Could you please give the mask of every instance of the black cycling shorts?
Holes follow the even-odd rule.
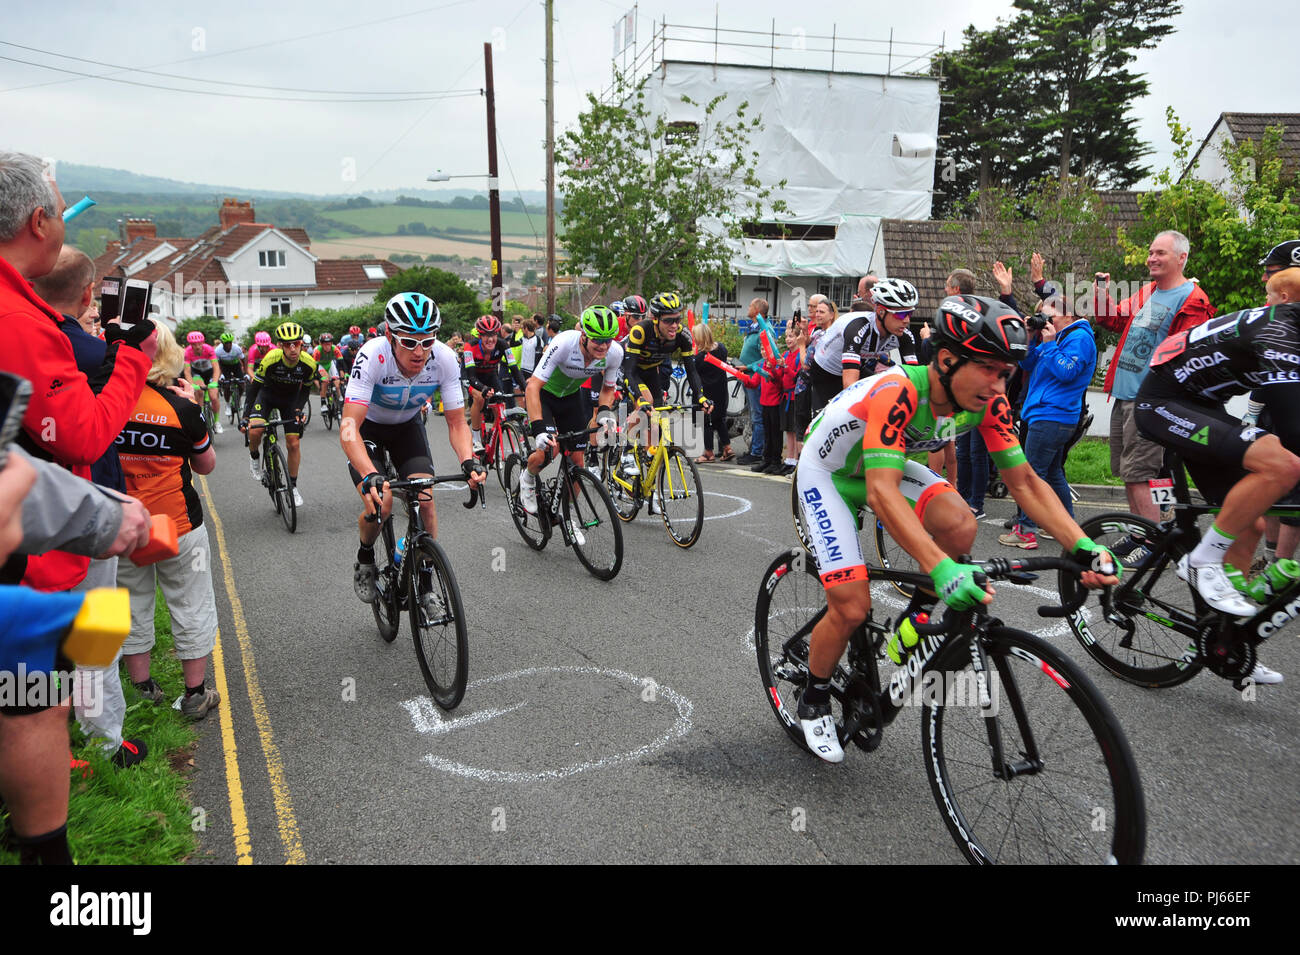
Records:
[[[434,468],[426,433],[419,415],[417,414],[403,423],[382,424],[366,420],[361,425],[360,434],[372,458],[373,470],[383,473],[380,451],[386,452],[400,478],[406,479],[416,474],[434,474]],[[354,485],[360,484],[364,477],[349,462],[348,471]]]
[[[284,433],[288,435],[301,435],[302,425],[296,423],[296,417],[308,400],[309,393],[308,389],[301,389],[297,392],[278,394],[270,393],[264,387],[258,395],[256,404],[246,412],[248,419],[272,420],[275,416],[285,420]]]
[[[1268,433],[1264,428],[1245,426],[1221,404],[1189,394],[1177,385],[1167,382],[1158,372],[1150,372],[1143,383],[1135,400],[1134,420],[1142,435],[1179,455],[1199,490],[1211,505],[1221,504],[1226,495],[1247,472],[1242,463],[1246,452],[1253,441]]]
[[[591,413],[589,396],[585,401],[582,395],[582,389],[566,397],[558,397],[542,389],[540,396],[541,400],[542,420],[548,427],[552,427],[561,434],[587,428]],[[571,451],[585,451],[589,443],[589,437],[585,435],[564,442],[564,447]]]

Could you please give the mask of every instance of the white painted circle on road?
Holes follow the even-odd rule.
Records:
[[[709,492],[704,492],[706,497],[716,497],[725,498],[735,502],[739,502],[739,506],[728,512],[723,514],[711,515],[705,516],[704,521],[722,519],[737,516],[746,512],[752,508],[752,502],[745,498],[733,495],[716,492]]]

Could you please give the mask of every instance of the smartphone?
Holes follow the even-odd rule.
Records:
[[[32,393],[31,383],[24,378],[5,372],[0,372],[0,469],[6,465],[10,446],[18,434]]]
[[[101,287],[101,296],[100,319],[102,323],[106,324],[120,315],[121,280],[114,277],[106,277],[103,281]]]
[[[121,328],[127,328],[144,320],[147,316],[151,289],[150,283],[142,280],[128,279],[125,284],[125,289],[121,302]]]

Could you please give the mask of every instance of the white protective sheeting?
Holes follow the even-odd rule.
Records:
[[[683,94],[701,105],[723,92],[728,97],[719,110],[730,117],[739,103],[748,102],[747,117],[761,115],[765,129],[755,134],[752,145],[759,153],[757,176],[764,183],[788,182],[773,194],[787,201],[791,210],[781,221],[837,226],[836,239],[811,241],[748,239],[735,243],[734,269],[743,274],[770,275],[800,274],[838,276],[866,273],[878,242],[881,218],[929,219],[939,112],[939,91],[936,79],[720,65],[668,61],[652,75],[646,87],[646,104],[652,114],[664,113],[670,121],[703,121],[703,107],[682,103]],[[702,219],[701,228],[717,224]],[[905,155],[894,155],[899,143]]]

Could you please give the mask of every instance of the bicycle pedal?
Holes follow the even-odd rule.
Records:
[[[776,664],[773,669],[774,674],[780,679],[794,682],[806,680],[807,674],[806,667],[788,660]]]

